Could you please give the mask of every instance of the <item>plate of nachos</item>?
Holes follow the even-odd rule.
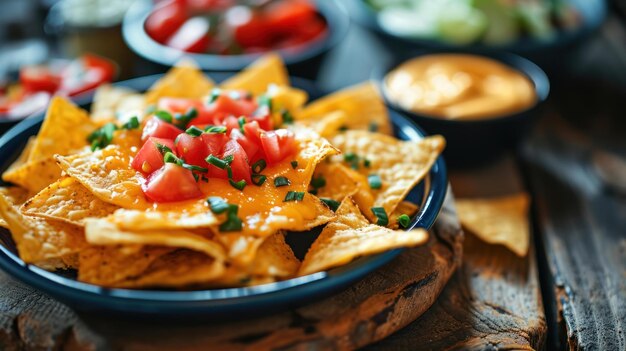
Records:
[[[386,108],[374,84],[368,81],[325,96],[310,82],[289,76],[279,55],[268,54],[237,74],[214,74],[209,78],[191,62],[182,62],[165,74],[139,78],[98,88],[90,104],[78,106],[62,97],[53,98],[45,115],[21,123],[0,139],[4,183],[0,190],[0,226],[4,227],[0,252],[0,267],[13,276],[78,309],[139,314],[223,316],[238,312],[257,314],[296,306],[335,293],[395,258],[403,248],[428,245],[428,232],[441,208],[448,183],[441,153],[446,144],[442,136],[427,136],[406,118]]]

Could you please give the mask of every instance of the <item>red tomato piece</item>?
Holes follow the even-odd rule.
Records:
[[[261,132],[260,138],[262,146],[267,159],[266,159],[268,163],[277,163],[284,159],[296,151],[296,146],[295,139],[293,133],[285,129],[278,129],[280,130]]]
[[[61,84],[62,80],[61,76],[53,73],[50,69],[44,66],[28,66],[21,69],[19,74],[20,81],[25,91],[31,93],[41,91],[48,92],[52,94],[58,90]]]
[[[167,41],[166,45],[182,51],[194,53],[202,53],[207,51],[210,41],[209,31],[210,27],[208,19],[201,17],[195,17],[186,21]]]
[[[228,131],[231,131],[239,128],[239,125],[238,118],[237,118],[233,116],[228,116],[223,120],[223,124],[226,126]]]
[[[164,145],[175,152],[174,142],[172,140],[152,137],[149,137],[132,161],[131,166],[136,170],[146,175],[151,173],[161,168],[164,164],[163,155],[157,147],[158,144]]]
[[[247,155],[249,160],[254,159],[260,149],[260,145],[254,142],[252,138],[249,138],[242,133],[239,129],[232,129],[230,134],[230,138],[237,141],[242,148],[243,148]]]
[[[62,76],[62,83],[61,90],[71,96],[73,96],[93,89],[106,82],[112,81],[115,75],[116,71],[115,65],[109,60],[92,54],[87,54],[73,61],[63,69]]]
[[[290,0],[288,1],[277,1],[268,6],[265,12],[267,26],[275,33],[291,35],[294,30],[302,24],[316,17],[317,12],[315,7],[311,2],[304,0]]]
[[[185,133],[182,133],[176,138],[175,143],[178,156],[183,159],[185,163],[202,167],[207,167],[207,164],[204,159],[210,154],[207,145],[203,141],[201,137],[195,137]]]
[[[259,47],[266,48],[271,46],[272,42],[272,34],[269,30],[264,18],[261,14],[253,12],[250,8],[243,6],[237,6],[228,10],[225,15],[226,25],[233,29],[235,41],[243,48],[252,47]]]
[[[185,8],[183,4],[177,1],[165,1],[158,4],[146,20],[145,25],[145,29],[147,33],[151,38],[160,43],[164,43],[184,24],[187,19],[187,16]]]
[[[252,121],[256,121],[261,129],[266,130],[273,130],[274,126],[272,116],[270,111],[267,106],[260,106],[255,112],[251,118]]]
[[[165,139],[174,140],[182,131],[173,125],[167,122],[162,120],[155,116],[148,119],[143,129],[142,136],[142,140],[146,140],[150,137],[165,138]]]
[[[151,174],[147,179],[146,183],[142,186],[144,193],[148,199],[157,202],[169,202],[182,201],[197,198],[203,195],[196,182],[191,171],[173,163],[168,163]]]
[[[232,172],[232,177],[234,181],[245,180],[249,185],[251,182],[251,173],[247,155],[244,150],[236,140],[229,140],[224,146],[224,150],[222,159],[233,155],[233,160],[230,165]],[[226,170],[223,170],[211,165],[209,169],[209,173],[210,177],[226,179],[228,178]]]
[[[186,0],[187,5],[189,9],[193,11],[204,12],[213,12],[222,11],[227,9],[235,5],[236,1],[234,0]]]
[[[219,155],[222,149],[228,140],[228,139],[225,133],[206,133],[201,135],[202,140],[206,145],[208,149],[208,154]]]

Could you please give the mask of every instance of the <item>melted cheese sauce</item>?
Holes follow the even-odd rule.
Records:
[[[387,75],[384,82],[384,89],[388,98],[405,109],[421,114],[448,119],[475,119],[492,118],[521,111],[533,106],[537,99],[533,83],[523,74],[497,61],[480,56],[456,54],[436,54],[419,57],[408,61],[399,66]]]

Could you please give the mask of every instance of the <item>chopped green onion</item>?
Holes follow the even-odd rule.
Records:
[[[344,125],[343,124],[340,128],[339,126],[339,131],[344,132],[342,131],[347,131],[349,129],[348,126]]]
[[[358,157],[355,153],[351,152],[346,152],[348,153],[344,154],[344,159],[347,163],[348,162],[354,161],[358,159]]]
[[[258,97],[258,105],[261,106],[266,106],[271,112],[272,108],[272,102],[271,98],[266,95],[262,95]]]
[[[252,183],[258,186],[261,186],[265,182],[267,178],[265,175],[257,174],[253,174],[251,177]]]
[[[291,184],[288,178],[287,178],[283,176],[279,176],[274,179],[274,183],[275,187],[287,186]]]
[[[375,174],[370,174],[368,177],[368,182],[371,189],[380,189],[382,186],[382,181],[379,175]]]
[[[384,208],[382,207],[372,207],[371,210],[373,214],[377,217],[377,224],[381,226],[385,226],[388,225],[388,217],[386,212]]]
[[[184,132],[194,137],[197,137],[203,134],[203,130],[195,126],[191,126]]]
[[[225,169],[228,165],[228,163],[221,159],[212,155],[210,155],[204,160],[208,163],[217,167],[221,169]]]
[[[227,175],[229,180],[233,178],[232,168],[230,166],[226,166]]]
[[[231,164],[234,159],[234,155],[228,155],[223,158],[223,161],[227,163],[229,165]]]
[[[202,181],[206,183],[208,183],[209,179],[204,175],[202,175],[201,178]]]
[[[267,164],[265,160],[261,159],[260,159],[252,165],[252,169],[253,173],[259,174],[260,173],[266,168]]]
[[[119,128],[113,123],[107,123],[102,127],[98,129],[92,133],[87,137],[87,141],[91,143],[91,150],[94,151],[97,149],[102,149],[109,145],[112,141],[114,132]]]
[[[219,229],[221,232],[225,232],[240,231],[242,228],[242,220],[237,216],[238,210],[238,206],[233,204],[229,204],[226,221],[220,225]]]
[[[309,190],[308,192],[313,195],[317,195],[318,191],[317,189],[311,189],[313,190]]]
[[[368,159],[364,159],[363,163],[364,167],[369,168],[371,165],[371,161]]]
[[[183,128],[192,120],[196,118],[198,116],[198,112],[196,108],[195,107],[191,107],[183,114],[176,114],[175,117],[176,123],[175,123],[178,127]]]
[[[189,170],[194,171],[201,172],[199,173],[204,173],[208,172],[208,169],[206,168],[194,165],[183,163],[182,167]]]
[[[169,112],[162,110],[160,110],[155,113],[155,115],[156,117],[166,122],[171,123],[173,122],[173,117]]]
[[[200,178],[200,176],[198,174],[194,173],[192,173],[193,179],[194,177],[195,182],[198,182]],[[183,167],[185,166],[184,164]]]
[[[368,130],[371,132],[377,132],[379,127],[377,123],[375,122],[371,122],[369,125]]]
[[[167,163],[174,163],[182,166],[183,162],[171,152],[166,152],[164,155],[164,162]]]
[[[333,211],[337,211],[338,207],[340,206],[340,202],[337,201],[329,198],[320,198],[321,201]]]
[[[130,130],[133,129],[138,129],[140,125],[139,120],[137,116],[134,116],[130,118],[128,122],[122,125],[122,129]]]
[[[298,161],[294,160],[295,161],[291,161],[291,165],[293,169],[296,169],[298,166]]]
[[[205,132],[217,134],[226,133],[227,129],[225,126],[209,126],[205,128]]]
[[[296,201],[302,201],[304,197],[304,192],[290,191],[288,191],[283,201],[285,202]]]
[[[401,227],[406,228],[409,226],[410,222],[410,218],[408,215],[404,214],[398,216],[397,220]]]
[[[238,121],[239,127],[240,130],[242,134],[245,134],[244,127],[246,121],[245,117],[239,117]]]
[[[173,153],[173,152],[170,148],[165,145],[158,143],[156,143],[157,150],[163,155],[167,153]]]
[[[225,211],[229,209],[229,205],[223,198],[219,197],[209,197],[207,200],[208,203],[212,212],[216,214],[220,214],[225,212]]]
[[[210,95],[209,98],[208,102],[209,104],[214,103],[221,94],[221,90],[217,88],[216,88],[212,90]]]
[[[236,182],[234,180],[230,179],[229,180],[230,185],[239,190],[243,190],[246,187],[247,183],[245,180],[241,180]]]
[[[310,185],[316,190],[325,186],[326,185],[326,181],[324,177],[321,174],[317,177],[312,177]]]
[[[281,114],[282,118],[283,124],[293,124],[294,120],[293,116],[291,114],[287,109],[283,110]]]

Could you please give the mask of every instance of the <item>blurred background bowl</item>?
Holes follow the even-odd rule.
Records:
[[[366,0],[345,0],[346,6],[354,22],[372,31],[383,45],[390,51],[402,56],[406,56],[413,52],[426,49],[459,51],[471,53],[486,54],[501,52],[509,52],[516,53],[532,60],[547,70],[559,69],[559,60],[555,60],[555,55],[563,54],[570,50],[600,27],[606,18],[608,11],[606,0],[563,0],[576,11],[580,22],[576,27],[565,29],[557,29],[555,35],[541,39],[524,36],[512,42],[498,45],[489,45],[478,42],[464,45],[448,42],[434,38],[415,38],[398,35],[385,30],[379,23],[376,10],[369,5]]]
[[[442,134],[446,139],[447,143],[444,155],[447,163],[452,167],[468,167],[477,166],[490,162],[502,155],[506,151],[515,149],[530,132],[539,115],[539,111],[548,97],[550,90],[550,82],[544,71],[534,63],[516,54],[504,53],[485,54],[481,56],[496,60],[512,68],[528,77],[534,86],[537,99],[535,104],[530,108],[514,113],[481,119],[450,119],[422,114],[407,110],[395,103],[386,95],[383,86],[386,75],[402,63],[413,58],[431,54],[444,53],[458,53],[467,54],[467,52],[449,51],[428,51],[417,55],[401,59],[388,66],[380,67],[373,71],[373,79],[378,83],[386,104],[393,109],[409,117],[419,125],[429,134]]]
[[[122,27],[123,37],[127,44],[132,50],[146,61],[145,74],[164,72],[184,56],[192,59],[205,71],[237,71],[247,66],[262,54],[223,55],[211,54],[188,53],[161,44],[152,39],[145,31],[144,24],[154,5],[151,0],[137,0],[127,13],[124,19]],[[345,8],[340,2],[333,0],[315,0],[317,9],[328,25],[328,34],[320,39],[278,51],[283,58],[291,74],[311,79],[315,79],[318,73],[320,65],[326,53],[340,42],[346,36],[350,23],[350,19]]]

